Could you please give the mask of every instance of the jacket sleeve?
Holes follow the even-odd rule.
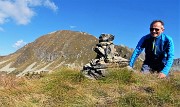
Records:
[[[166,75],[168,75],[168,74],[173,63],[174,57],[174,44],[172,38],[169,38],[167,50],[167,60],[165,64],[165,66],[161,72]]]
[[[129,66],[132,67],[133,67],[136,60],[139,55],[140,55],[144,48],[143,45],[145,38],[145,36],[141,38],[136,47],[135,50],[134,50],[132,55],[130,59]]]

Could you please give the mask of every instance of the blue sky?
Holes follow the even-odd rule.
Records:
[[[165,33],[172,37],[174,41],[175,49],[175,58],[180,58],[180,0],[0,0],[0,56],[7,55],[14,52],[26,44],[32,42],[41,36],[48,33],[59,30],[64,30],[81,31],[86,32],[93,35],[97,37],[102,33],[107,33],[115,35],[114,44],[119,45],[123,44],[131,48],[135,48],[140,38],[145,35],[149,33],[149,26],[152,21],[156,19],[160,19],[164,21],[165,25]]]

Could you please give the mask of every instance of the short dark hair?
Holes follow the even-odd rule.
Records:
[[[164,28],[164,22],[161,20],[153,20],[155,21],[151,22],[150,26],[154,26],[152,25],[156,23],[156,22],[160,22]]]

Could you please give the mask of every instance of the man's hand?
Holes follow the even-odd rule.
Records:
[[[165,78],[167,76],[165,74],[160,72],[158,75],[158,78]]]

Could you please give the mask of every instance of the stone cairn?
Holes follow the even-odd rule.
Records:
[[[107,74],[107,68],[111,68],[120,67],[120,68],[128,66],[129,60],[123,58],[117,53],[113,43],[114,37],[113,35],[109,34],[101,34],[99,38],[99,42],[94,49],[94,50],[97,54],[96,58],[91,60],[89,63],[83,66],[82,74],[84,74],[86,78],[87,77],[91,79],[97,79],[103,77],[105,77]]]

